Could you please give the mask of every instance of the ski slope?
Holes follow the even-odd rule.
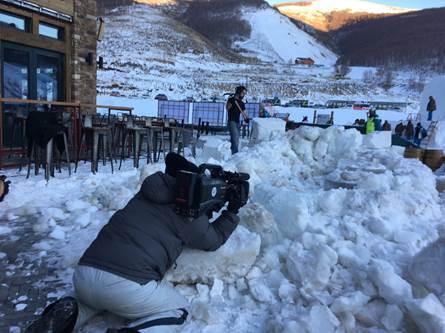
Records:
[[[242,52],[246,55],[255,56],[264,61],[277,62],[293,63],[297,57],[310,57],[319,65],[334,65],[337,59],[337,55],[325,47],[318,41],[305,32],[301,30],[286,17],[278,12],[270,8],[257,9],[253,10],[247,8],[242,13],[244,19],[250,23],[252,31],[250,37],[247,41],[237,42],[235,46],[246,51]]]

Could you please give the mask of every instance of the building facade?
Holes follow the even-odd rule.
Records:
[[[30,1],[16,0],[0,0],[0,97],[29,100],[75,102],[90,104],[96,104],[96,56],[97,34],[96,1],[90,0],[34,0]],[[5,102],[0,104],[2,133],[0,141],[0,148],[10,145],[14,146],[13,129],[18,112],[23,112],[30,107],[25,105],[9,104]]]

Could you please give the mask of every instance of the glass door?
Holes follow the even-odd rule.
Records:
[[[3,48],[3,73],[2,77],[3,87],[3,96],[7,98],[26,99],[30,98],[29,90],[30,74],[30,53],[24,50],[8,47]],[[3,112],[2,121],[3,147],[22,147],[22,139],[24,131],[24,124],[23,120],[27,115],[27,104],[9,104],[5,103],[2,107]]]
[[[64,56],[57,53],[10,43],[1,43],[0,55],[2,72],[1,74],[2,86],[1,96],[7,98],[25,99],[51,101],[61,101],[64,97],[63,64],[64,60]],[[30,109],[37,110],[43,110],[46,108],[34,105],[30,106],[25,104],[5,103],[2,105],[3,147],[21,147],[24,130],[23,125]]]
[[[37,80],[37,100],[55,101],[59,100],[59,95],[61,83],[60,80],[61,75],[60,71],[61,69],[60,58],[52,56],[37,54],[37,66],[36,70]]]

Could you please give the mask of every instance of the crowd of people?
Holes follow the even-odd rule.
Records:
[[[427,132],[420,122],[417,123],[415,128],[411,120],[409,120],[406,125],[401,121],[395,128],[395,134],[401,137],[405,138],[409,141],[413,141],[416,145],[420,145],[422,139],[426,137],[427,136]]]

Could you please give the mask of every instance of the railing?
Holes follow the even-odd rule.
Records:
[[[109,118],[113,112],[126,112],[131,116],[133,112],[133,108],[129,107],[88,104],[82,104],[78,102],[68,102],[52,101],[34,100],[11,98],[0,98],[0,168],[10,164],[14,165],[14,157],[22,158],[24,151],[24,137],[21,138],[21,145],[17,145],[14,141],[15,137],[14,128],[11,134],[10,143],[6,146],[4,140],[4,118],[5,114],[10,114],[14,126],[19,113],[22,121],[20,133],[24,134],[27,115],[30,111],[38,110],[40,106],[43,107],[42,111],[50,111],[59,112],[61,111],[70,112],[71,116],[71,142],[73,152],[77,151],[78,146],[80,143],[82,110],[89,109],[107,109]],[[12,162],[9,163],[5,160],[5,156],[12,156]]]

